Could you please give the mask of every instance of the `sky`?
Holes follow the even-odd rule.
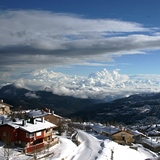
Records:
[[[137,93],[148,92],[160,92],[160,83],[159,79],[160,75],[160,53],[160,23],[159,19],[160,13],[159,8],[160,4],[160,0],[143,0],[139,1],[117,0],[42,0],[0,0],[0,79],[0,87],[14,82],[17,86],[35,90],[43,89],[47,87],[51,89],[54,93],[61,95],[73,95],[82,98],[95,97],[113,99]]]

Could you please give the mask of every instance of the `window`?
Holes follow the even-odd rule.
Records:
[[[6,136],[6,132],[3,132],[3,136]]]
[[[41,132],[37,132],[36,135],[37,136],[41,136]]]
[[[35,135],[32,133],[26,133],[26,137],[29,138],[31,138]]]

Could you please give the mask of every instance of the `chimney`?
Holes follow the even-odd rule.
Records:
[[[53,116],[54,115],[54,111],[52,111]]]
[[[41,120],[43,124],[44,122],[44,117],[41,117]]]
[[[36,119],[35,118],[31,118],[30,121],[30,123],[35,124],[36,124]]]
[[[27,122],[26,120],[22,120],[22,126],[26,126]]]
[[[33,124],[36,124],[36,119],[34,117],[33,122]]]

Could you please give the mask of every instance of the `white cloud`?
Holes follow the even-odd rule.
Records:
[[[72,96],[80,98],[91,98],[111,100],[122,97],[128,96],[132,94],[134,94],[146,92],[159,92],[160,90],[160,80],[159,82],[160,75],[132,75],[128,76],[124,74],[119,74],[118,70],[108,71],[104,69],[95,73],[90,74],[88,77],[74,76],[70,76],[60,73],[58,73],[44,69],[45,70],[36,70],[32,72],[27,72],[29,78],[24,78],[18,79],[15,83],[16,85],[27,88],[27,89],[38,90],[43,90],[46,88],[53,92],[55,94],[61,95]]]
[[[107,64],[101,62],[106,62],[113,61],[115,56],[121,56],[125,54],[145,54],[146,51],[151,50],[160,50],[160,36],[159,28],[147,28],[141,24],[133,22],[127,22],[122,20],[110,19],[88,19],[82,16],[67,14],[66,15],[44,11],[25,10],[13,11],[6,10],[0,13],[0,62],[0,73],[1,77],[0,84],[3,85],[8,82],[12,83],[13,82],[20,87],[24,87],[35,90],[42,89],[49,87],[55,94],[64,95],[73,95],[76,97],[88,98],[87,97],[104,99],[105,97],[114,98],[146,91],[150,92],[159,91],[159,75],[140,76],[140,75],[129,76],[119,74],[118,69],[110,72],[105,69],[102,71],[92,74],[88,77],[70,76],[60,73],[53,72],[42,68],[51,68],[59,66],[71,65],[102,66]],[[35,70],[31,72],[25,70],[29,70],[31,69]]]
[[[34,93],[30,92],[29,92],[25,94],[26,97],[38,99],[39,98],[41,98]]]
[[[8,11],[1,11],[0,18],[0,53],[1,57],[0,62],[0,70],[2,73],[4,69],[8,71],[12,69],[41,68],[48,66],[58,66],[65,65],[82,64],[92,60],[101,61],[110,61],[115,56],[119,56],[125,54],[132,54],[145,52],[145,50],[153,50],[160,49],[159,43],[160,39],[160,35],[155,33],[159,29],[147,28],[140,24],[136,23],[113,19],[89,19],[75,15],[67,14],[66,15],[44,11],[25,10],[13,11],[6,10]]]

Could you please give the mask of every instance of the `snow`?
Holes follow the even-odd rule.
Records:
[[[49,114],[40,110],[31,110],[28,114],[29,117],[32,118],[36,118],[43,117]]]
[[[144,139],[143,138],[143,142],[153,147],[160,147],[160,138],[158,137],[149,137]]]
[[[105,126],[101,124],[93,124],[91,127],[93,130],[99,133],[103,133],[101,132],[106,133],[109,135],[116,133],[119,129],[114,127],[115,126]]]
[[[78,130],[78,141],[80,141],[80,145],[76,146],[71,140],[61,136],[59,137],[60,141],[59,143],[53,146],[48,150],[44,151],[42,151],[36,155],[39,158],[41,158],[41,160],[63,160],[61,159],[70,160],[111,160],[112,155],[114,160],[144,160],[150,158],[154,158],[158,157],[155,153],[145,148],[141,145],[136,144],[135,147],[137,147],[137,150],[124,145],[124,146],[118,144],[114,142],[109,139],[104,139],[104,135],[103,137],[97,136],[97,135],[80,130]],[[12,150],[10,157],[10,160],[14,159],[19,160],[28,160],[33,158],[32,156],[28,154],[29,155],[22,154],[16,150]],[[1,144],[0,151],[0,160],[7,159],[5,158],[4,157],[4,149],[3,151],[2,146]]]
[[[156,156],[157,155],[153,153],[139,145],[137,150],[133,149],[132,149],[128,146],[123,146],[116,143],[108,139],[102,140],[100,140],[87,133],[83,131],[78,131],[79,139],[81,142],[81,143],[77,148],[75,152],[73,155],[68,157],[67,160],[82,160],[80,159],[87,160],[94,160],[94,159],[98,160],[102,160],[106,159],[110,160],[111,158],[112,150],[113,152],[113,159],[116,160],[121,160],[119,159],[128,160],[143,160],[147,158],[151,158]]]
[[[22,120],[18,120],[15,122],[11,121],[7,122],[7,124],[15,128],[19,128],[26,131],[31,133],[42,130],[53,127],[54,129],[56,126],[56,125],[47,121],[44,120],[42,123],[40,120],[36,119],[34,124],[30,123],[27,123],[26,121],[26,125],[23,126],[22,124]]]

